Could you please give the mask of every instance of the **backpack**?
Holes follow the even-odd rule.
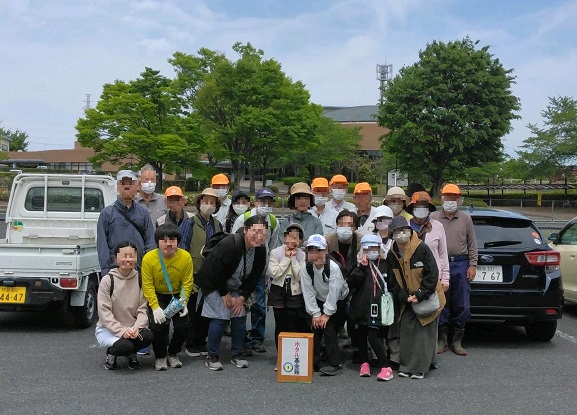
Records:
[[[109,293],[111,298],[114,290],[114,281],[115,279],[113,275],[109,274],[108,274],[110,278],[110,286]],[[138,278],[138,280],[139,288],[142,289],[142,281],[140,275],[140,273],[137,278]]]
[[[216,232],[202,248],[201,251],[201,255],[205,258],[207,258],[210,252],[224,239],[228,236],[232,235],[235,239],[235,246],[237,243],[237,234],[229,234],[222,232]]]
[[[329,278],[330,274],[330,258],[324,265],[322,274],[323,282],[327,282]],[[309,276],[311,276],[311,280],[314,288],[314,277],[313,264],[311,263],[307,263],[306,266],[306,270]]]
[[[271,229],[271,234],[273,233],[275,229],[277,224],[277,220],[276,216],[271,213],[270,215],[269,213]],[[244,213],[244,220],[246,223],[246,221],[250,216],[251,211],[248,211]]]

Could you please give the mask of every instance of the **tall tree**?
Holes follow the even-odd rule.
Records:
[[[446,174],[459,174],[465,169],[501,159],[503,147],[501,138],[511,130],[511,121],[519,117],[513,112],[520,109],[519,100],[512,94],[511,87],[515,80],[512,69],[505,69],[501,63],[489,53],[489,45],[476,50],[478,41],[474,43],[468,38],[447,43],[433,41],[419,53],[419,61],[411,66],[402,68],[399,73],[383,90],[384,102],[379,106],[378,123],[391,131],[381,139],[383,150],[397,158],[401,168],[409,173],[422,171],[431,178],[433,194],[437,196]]]
[[[548,106],[540,113],[544,119],[543,127],[533,124],[528,125],[532,135],[523,142],[523,150],[518,152],[522,161],[529,165],[534,177],[539,178],[551,177],[556,174],[564,173],[568,166],[577,161],[577,99],[566,97],[550,97]]]
[[[28,133],[18,130],[18,129],[14,131],[0,127],[0,137],[6,138],[10,141],[9,148],[10,151],[27,151],[29,143],[27,141],[29,137]]]
[[[83,146],[93,148],[96,154],[91,160],[97,165],[106,161],[125,166],[132,163],[136,167],[149,164],[155,168],[159,175],[159,184],[162,188],[163,172],[179,171],[183,167],[189,165],[198,159],[202,142],[198,126],[193,118],[183,116],[180,101],[175,98],[172,81],[158,72],[147,67],[138,79],[127,82],[117,80],[113,83],[104,85],[101,97],[95,108],[87,109],[84,118],[79,119],[76,126],[78,140]]]
[[[203,130],[210,131],[210,136],[225,149],[232,166],[234,177],[234,187],[237,187],[245,167],[260,168],[266,172],[273,162],[302,147],[307,139],[314,134],[320,117],[312,110],[309,94],[301,82],[294,82],[283,72],[279,63],[273,59],[263,59],[264,51],[255,49],[251,44],[236,43],[232,48],[240,57],[235,61],[229,60],[224,54],[202,48],[196,56],[176,52],[170,61],[177,72],[176,84],[185,107],[202,120]]]

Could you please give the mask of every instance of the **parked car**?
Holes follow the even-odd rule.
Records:
[[[497,321],[524,326],[529,338],[541,341],[550,341],[556,333],[557,320],[561,318],[563,287],[561,281],[560,254],[549,246],[534,223],[522,214],[501,210],[469,208],[469,212],[473,220],[478,248],[479,258],[476,277],[471,284],[471,311],[473,320]]]
[[[551,241],[550,246],[560,253],[561,263],[561,270],[563,277],[564,299],[567,303],[577,304],[577,217],[567,223],[559,233],[553,233],[548,237]]]

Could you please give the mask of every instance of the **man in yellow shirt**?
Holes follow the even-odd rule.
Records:
[[[188,322],[188,310],[186,305],[190,296],[193,284],[192,263],[192,258],[186,250],[178,248],[181,236],[179,228],[172,224],[162,224],[155,230],[155,238],[158,248],[150,251],[143,257],[141,273],[143,293],[149,304],[150,328],[154,336],[153,347],[156,360],[155,369],[160,371],[166,370],[168,366],[176,368],[182,367],[182,363],[176,355],[181,350],[187,334]],[[183,309],[168,320],[164,311],[174,296],[183,304]],[[171,319],[173,323],[173,335],[168,346],[169,325]]]

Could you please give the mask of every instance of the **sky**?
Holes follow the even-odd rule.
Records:
[[[281,63],[284,72],[294,80],[303,81],[311,95],[311,101],[324,106],[375,105],[379,98],[379,83],[376,78],[376,64],[392,64],[394,76],[401,67],[413,65],[418,59],[418,53],[434,40],[448,42],[467,37],[479,41],[479,47],[489,45],[491,53],[517,77],[513,92],[521,101],[520,120],[512,122],[513,131],[504,138],[505,152],[512,156],[529,134],[527,123],[542,125],[541,113],[553,96],[577,96],[577,0],[280,0],[0,0],[0,127],[29,133],[29,150],[73,149],[77,120],[83,116],[89,93],[91,107],[95,106],[105,84],[117,79],[127,81],[135,79],[148,67],[159,70],[167,77],[175,77],[168,60],[176,51],[195,55],[203,47],[224,52],[232,61],[237,58],[231,47],[236,42],[248,42]]]

